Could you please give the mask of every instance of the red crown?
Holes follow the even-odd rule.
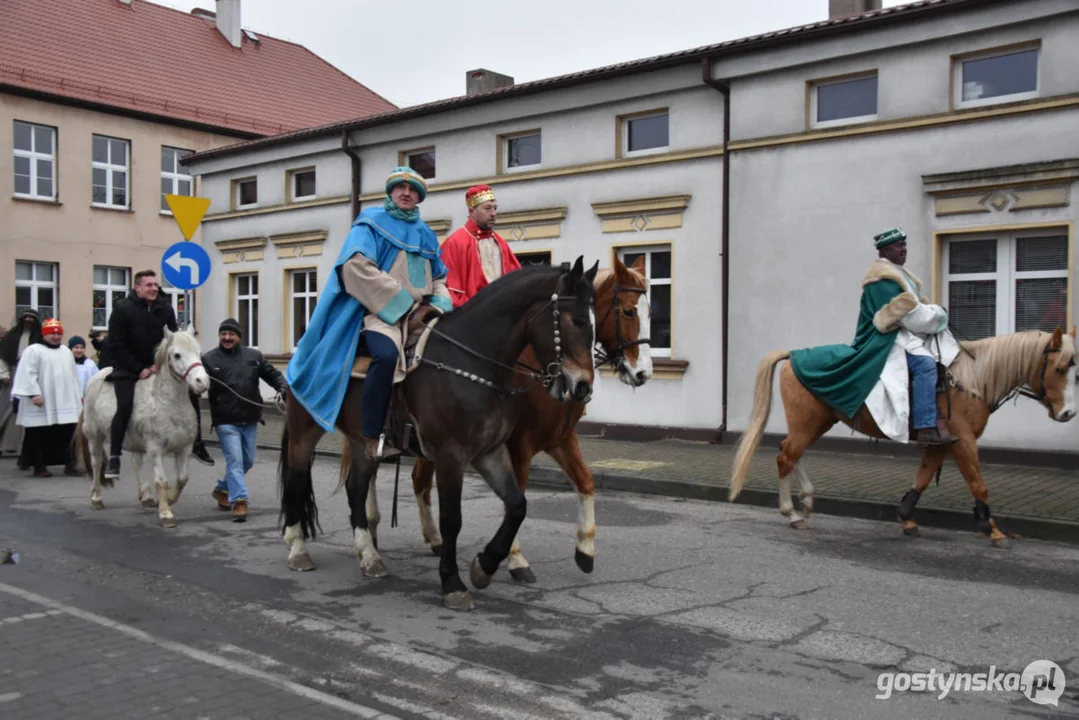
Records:
[[[465,194],[466,204],[470,210],[485,202],[495,200],[495,196],[491,187],[485,184],[481,184],[468,189]]]
[[[42,335],[56,333],[63,334],[63,329],[62,324],[57,318],[51,318],[44,321],[42,325]]]

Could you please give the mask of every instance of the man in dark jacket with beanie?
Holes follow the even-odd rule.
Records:
[[[236,319],[228,318],[219,325],[219,346],[202,355],[203,366],[213,380],[209,392],[209,401],[212,423],[217,433],[226,462],[225,474],[217,483],[212,493],[221,510],[233,510],[233,521],[244,522],[247,516],[248,494],[244,476],[254,464],[258,424],[262,416],[262,396],[260,390],[260,378],[282,394],[288,390],[286,379],[258,350],[241,345],[242,330]]]

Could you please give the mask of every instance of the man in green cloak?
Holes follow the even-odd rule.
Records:
[[[790,356],[791,367],[799,381],[821,401],[846,418],[853,418],[864,403],[881,429],[890,438],[905,443],[908,438],[908,425],[913,425],[915,442],[927,445],[942,445],[954,442],[942,418],[938,418],[936,401],[937,357],[929,348],[939,348],[940,360],[947,367],[960,349],[948,329],[947,311],[939,305],[932,304],[920,294],[921,284],[904,266],[907,257],[906,236],[902,229],[894,228],[874,236],[879,257],[870,267],[863,280],[859,319],[852,345],[827,345],[793,351]],[[909,423],[908,371],[913,374],[913,423]]]

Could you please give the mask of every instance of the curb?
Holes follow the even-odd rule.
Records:
[[[728,486],[673,480],[662,480],[603,472],[594,472],[595,487],[604,490],[719,502],[727,502]],[[895,523],[899,531],[896,513],[900,498],[891,501],[849,498],[816,494],[813,513]],[[1021,515],[995,514],[997,521],[1008,531],[1015,532],[1027,539],[1037,539],[1079,545],[1079,523],[1075,523]],[[973,532],[978,532],[973,515],[973,505],[967,512],[920,505],[914,513],[919,526]],[[569,491],[572,487],[562,470],[532,465],[528,484],[544,488]],[[774,509],[778,515],[778,491],[744,488],[736,503]],[[338,451],[315,450],[316,457],[340,458]],[[279,452],[281,446],[257,443],[258,449]],[[402,470],[413,467],[412,458],[403,457],[401,461]],[[206,445],[220,445],[214,440],[206,439]],[[792,493],[796,507],[799,502],[797,493]]]

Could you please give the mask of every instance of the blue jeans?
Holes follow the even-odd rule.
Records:
[[[364,381],[362,404],[362,432],[367,437],[378,438],[382,433],[391,394],[395,369],[399,357],[396,345],[386,336],[376,332],[364,331],[362,338],[372,359]]]
[[[913,355],[908,352],[906,356],[908,368],[914,374],[912,391],[913,397],[913,427],[917,430],[936,427],[937,412],[936,401],[936,389],[937,379],[936,364],[933,358],[917,355]]]
[[[216,430],[226,462],[225,476],[216,483],[215,490],[227,490],[229,504],[239,500],[248,500],[248,493],[244,476],[254,464],[258,422],[244,424],[216,426]]]

